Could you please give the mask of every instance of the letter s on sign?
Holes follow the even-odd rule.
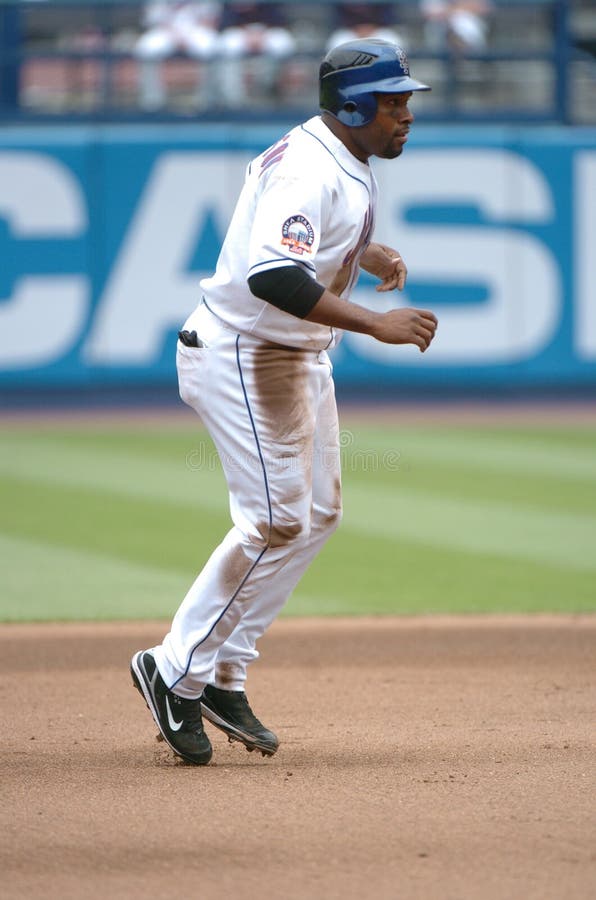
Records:
[[[431,283],[484,285],[488,299],[478,306],[450,304],[444,307],[427,302],[439,316],[440,326],[431,351],[423,360],[423,365],[499,365],[523,361],[539,354],[552,339],[560,320],[563,300],[560,274],[556,259],[548,246],[522,227],[552,223],[555,215],[550,186],[544,174],[528,158],[504,149],[417,149],[401,161],[399,179],[382,163],[378,168],[380,202],[375,232],[381,236],[398,232],[400,249],[408,264],[410,283],[417,278]],[[454,207],[453,220],[426,224],[402,223],[406,210],[417,205]],[[368,341],[366,345],[359,335],[345,335],[348,342],[358,344],[358,353],[379,362],[396,362],[391,347]],[[480,220],[478,224],[461,224],[457,219],[457,206],[476,207]],[[400,364],[420,364],[421,357],[417,350],[405,348],[399,359]]]

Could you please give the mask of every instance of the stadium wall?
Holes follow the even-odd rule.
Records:
[[[176,331],[200,297],[199,279],[212,271],[249,159],[279,137],[280,126],[117,126],[5,128],[0,135],[0,388],[3,399],[62,390],[154,388],[173,384]],[[410,392],[594,392],[596,385],[596,129],[417,126],[401,160],[374,162],[381,190],[376,236],[401,250],[410,270],[407,290],[398,297],[375,293],[373,280],[363,274],[353,300],[379,308],[396,302],[432,308],[440,318],[440,330],[430,352],[423,356],[413,348],[392,348],[358,335],[346,335],[334,355],[337,383],[344,391],[398,395]]]

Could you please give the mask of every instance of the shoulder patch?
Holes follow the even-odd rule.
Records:
[[[289,251],[301,255],[305,253],[311,253],[311,248],[314,242],[314,229],[308,220],[304,216],[297,214],[286,219],[282,226],[282,244],[288,247]]]

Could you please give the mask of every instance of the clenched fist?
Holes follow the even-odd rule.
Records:
[[[431,311],[413,308],[400,308],[379,314],[370,333],[373,337],[382,342],[392,344],[412,344],[418,346],[421,352],[425,351],[429,346],[436,332],[438,321],[436,317]]]

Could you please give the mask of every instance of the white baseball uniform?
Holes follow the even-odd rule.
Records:
[[[371,239],[376,201],[376,183],[369,165],[356,159],[317,116],[283,137],[249,164],[245,181],[218,260],[215,275],[200,282],[204,297],[183,327],[195,331],[204,346],[197,348],[178,343],[177,365],[181,398],[200,415],[217,448],[228,484],[233,527],[198,576],[176,614],[163,644],[155,649],[156,663],[167,686],[183,697],[197,697],[207,682],[228,690],[243,690],[247,664],[258,656],[255,643],[278,614],[305,570],[339,522],[341,514],[339,431],[331,365],[327,352],[339,339],[338,330],[298,318],[253,295],[246,281],[251,274],[295,264],[341,297],[348,298],[358,276],[360,256]]]

